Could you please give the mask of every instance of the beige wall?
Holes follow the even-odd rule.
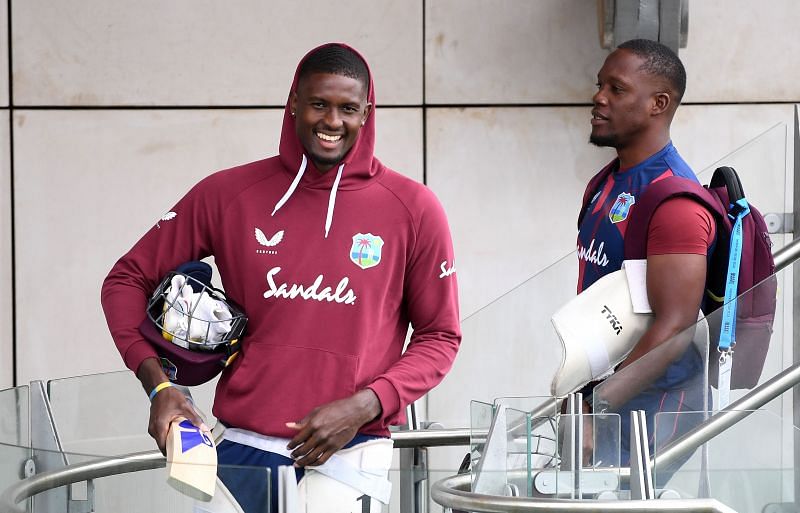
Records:
[[[422,67],[422,2],[354,0],[343,4],[318,1],[265,1],[248,0],[232,4],[221,0],[199,2],[192,0],[149,0],[114,2],[69,0],[55,3],[45,0],[19,0],[14,3],[14,60],[15,102],[19,105],[115,106],[120,105],[280,105],[285,101],[296,63],[305,52],[320,43],[333,40],[347,41],[364,52],[378,80],[378,98],[382,103],[416,104],[421,101]]]
[[[430,395],[428,416],[454,428],[468,424],[469,399],[490,400],[499,394],[545,394],[560,354],[550,332],[527,321],[531,311],[540,316],[574,289],[574,267],[567,256],[561,273],[532,282],[493,306],[487,306],[574,249],[574,215],[585,180],[611,157],[611,152],[587,145],[590,100],[597,72],[607,52],[598,46],[595,3],[582,0],[359,0],[346,3],[286,0],[229,2],[191,1],[11,0],[13,104],[9,109],[6,4],[0,2],[0,210],[0,281],[10,284],[12,250],[16,256],[16,298],[8,285],[0,293],[0,388],[27,381],[121,369],[122,365],[105,326],[99,304],[99,284],[110,266],[194,181],[218,169],[275,153],[281,112],[296,61],[316,43],[340,39],[362,50],[373,68],[378,100],[378,155],[389,165],[429,184],[447,208],[456,244],[463,313],[470,329],[452,374]],[[744,0],[690,1],[689,46],[679,52],[688,68],[688,92],[674,125],[673,140],[698,171],[778,124],[792,125],[793,104],[800,101],[800,39],[794,37],[800,6],[795,0],[776,0],[763,6]],[[749,194],[774,212],[791,211],[791,175],[786,176],[784,159],[792,152],[790,137],[782,144],[770,136],[765,146],[776,161],[742,170]],[[16,361],[12,360],[11,305],[16,307]],[[12,172],[14,188],[14,243],[10,224]]]
[[[511,103],[558,104],[587,102],[594,89],[596,73],[607,52],[599,47],[595,3],[581,0],[438,0],[426,3],[426,71],[427,101],[434,103]],[[800,38],[794,37],[800,6],[792,0],[776,0],[759,7],[746,0],[703,0],[689,3],[688,47],[679,51],[688,71],[687,102],[736,102],[797,101],[800,87],[793,77],[800,57]]]

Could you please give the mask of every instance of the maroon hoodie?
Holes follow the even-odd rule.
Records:
[[[223,373],[216,390],[213,414],[231,425],[268,435],[290,437],[297,433],[284,423],[303,419],[313,408],[370,387],[378,396],[383,410],[379,418],[362,428],[362,433],[386,435],[388,425],[405,422],[405,406],[438,384],[451,367],[461,339],[453,248],[443,207],[428,188],[385,167],[373,156],[376,113],[374,87],[370,78],[369,101],[374,105],[355,143],[342,162],[322,175],[305,157],[287,101],[278,156],[215,173],[196,185],[114,265],[102,287],[102,303],[111,334],[128,368],[135,372],[143,360],[157,355],[136,329],[145,316],[146,301],[165,274],[184,262],[214,255],[227,296],[242,307],[249,318],[241,356]],[[409,322],[414,327],[408,348],[403,352]],[[298,83],[296,73],[289,96]]]

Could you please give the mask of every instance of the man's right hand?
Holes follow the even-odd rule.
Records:
[[[148,427],[148,432],[155,441],[162,454],[166,454],[166,441],[171,422],[179,417],[184,417],[203,431],[209,432],[209,430],[186,395],[176,388],[170,386],[159,391],[155,396],[151,404]],[[164,373],[157,358],[148,358],[142,362],[136,375],[142,383],[143,387],[148,395],[158,384],[169,381]]]
[[[155,440],[162,454],[166,454],[166,441],[171,422],[180,417],[184,417],[203,431],[208,432],[209,430],[197,413],[191,401],[179,390],[173,387],[167,387],[158,393],[151,404],[148,428],[148,432]]]

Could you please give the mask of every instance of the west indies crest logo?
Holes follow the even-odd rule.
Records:
[[[352,237],[353,243],[350,252],[350,260],[362,269],[367,269],[375,266],[379,264],[381,260],[381,252],[384,242],[381,237],[368,233],[366,234],[358,233]]]
[[[627,219],[630,209],[635,202],[635,197],[631,194],[623,192],[619,194],[609,212],[609,218],[612,223],[618,223]]]

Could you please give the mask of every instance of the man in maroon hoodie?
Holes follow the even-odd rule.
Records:
[[[102,303],[112,336],[128,368],[134,371],[152,398],[149,431],[163,453],[169,422],[181,415],[201,426],[202,421],[178,389],[163,385],[168,380],[153,349],[136,329],[144,318],[146,301],[164,275],[184,262],[214,255],[227,296],[243,308],[249,318],[241,356],[221,374],[212,412],[227,428],[218,449],[221,477],[248,513],[263,510],[265,491],[242,479],[244,472],[225,471],[225,465],[317,467],[321,469],[341,448],[388,438],[388,426],[405,422],[405,407],[439,383],[451,367],[461,339],[453,248],[445,214],[431,190],[385,167],[373,154],[375,138],[375,90],[364,58],[344,44],[328,44],[312,50],[299,64],[285,109],[278,156],[215,173],[196,185],[116,263],[103,284]],[[409,323],[414,328],[407,350],[403,350]]]

